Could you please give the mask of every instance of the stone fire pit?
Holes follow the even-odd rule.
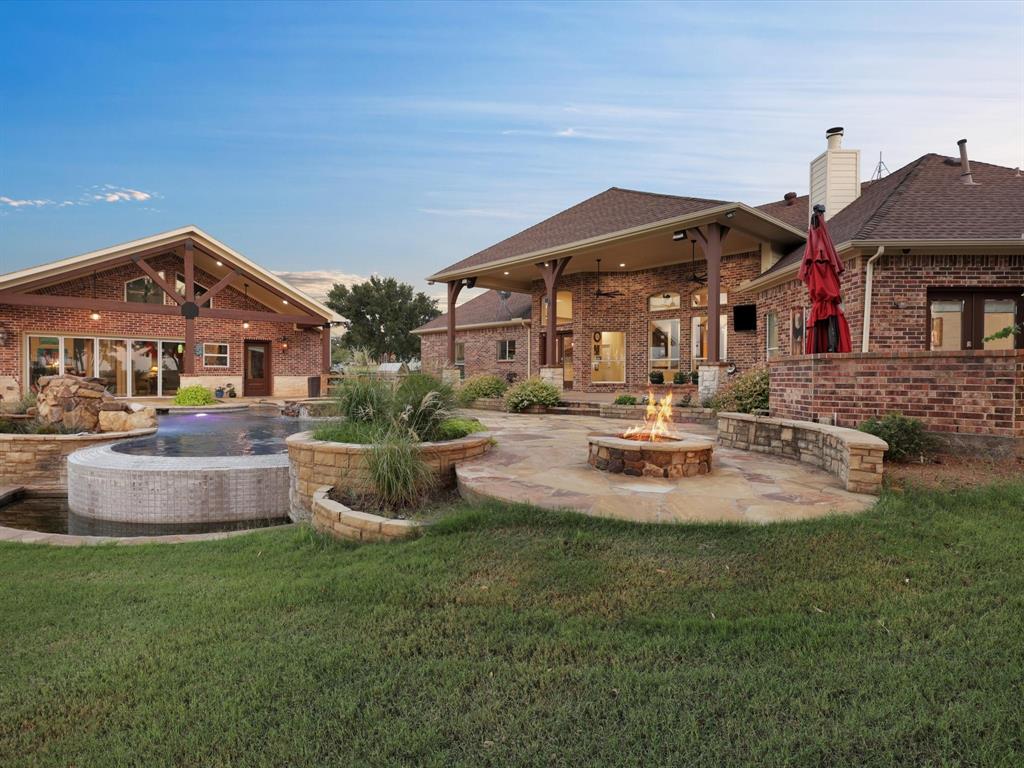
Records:
[[[708,474],[711,470],[713,447],[711,442],[671,435],[660,436],[655,440],[641,440],[625,438],[619,435],[592,434],[588,436],[589,446],[589,464],[599,470],[627,475],[663,478],[677,478]]]

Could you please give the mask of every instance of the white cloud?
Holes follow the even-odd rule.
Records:
[[[416,209],[421,213],[432,215],[452,217],[478,217],[485,218],[518,219],[530,218],[529,214],[512,210],[500,209],[472,208],[455,208],[451,209],[433,208],[420,208]]]
[[[151,193],[129,188],[110,185],[105,185],[92,195],[92,200],[112,203],[124,201],[143,201],[150,200],[153,196]]]
[[[309,271],[275,271],[274,274],[316,300],[324,301],[333,284],[339,283],[349,287],[367,281],[370,277],[329,270],[311,270]]]
[[[41,207],[50,205],[54,202],[50,200],[34,199],[15,199],[5,196],[0,196],[0,204],[15,208],[28,207]]]

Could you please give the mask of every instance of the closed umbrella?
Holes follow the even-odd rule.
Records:
[[[825,223],[823,205],[815,205],[811,219],[805,251],[799,274],[800,280],[807,285],[812,305],[807,325],[806,353],[850,352],[852,348],[849,328],[841,307],[840,276],[844,272],[844,267],[836,252]]]

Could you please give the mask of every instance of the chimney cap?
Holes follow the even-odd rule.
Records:
[[[841,126],[836,126],[838,127],[833,127],[826,130],[826,137],[837,134],[843,135],[845,129]]]
[[[958,139],[957,144],[960,146],[964,145],[968,142],[966,138],[963,138],[959,140]]]
[[[792,191],[785,193],[783,200],[784,199],[787,203],[787,205],[793,205],[793,202],[797,196],[797,193]]]

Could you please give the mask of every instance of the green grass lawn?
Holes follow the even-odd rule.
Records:
[[[856,517],[776,526],[639,526],[502,506],[463,507],[415,542],[357,547],[322,539],[306,528],[270,530],[214,543],[66,549],[23,545],[0,545],[0,766],[386,765],[435,766],[1020,765],[1024,754],[1024,483],[953,493],[889,493],[873,511]]]

